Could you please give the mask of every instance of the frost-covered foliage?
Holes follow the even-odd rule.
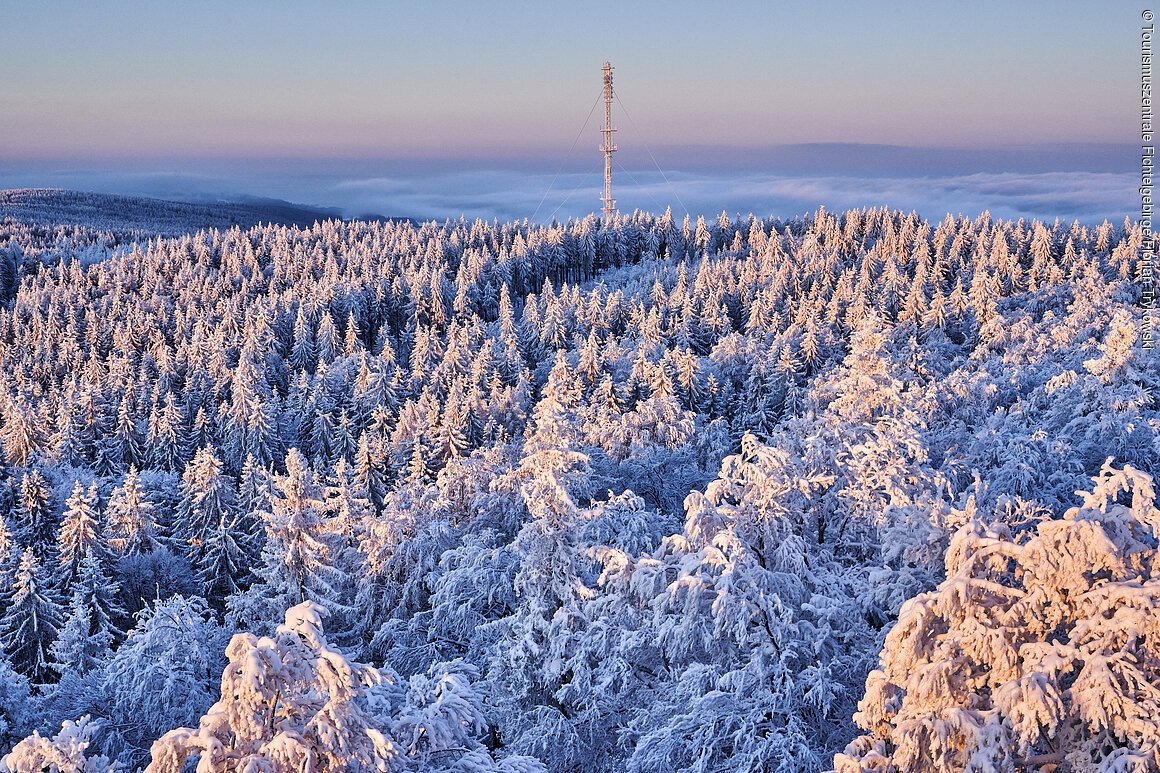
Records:
[[[630,740],[626,768],[635,771],[736,769],[782,771],[814,769],[820,766],[816,749],[826,748],[851,706],[851,686],[863,671],[867,645],[875,639],[857,600],[864,580],[834,555],[832,544],[817,541],[805,518],[834,480],[808,467],[784,451],[763,446],[751,435],[744,436],[739,454],[725,458],[718,479],[687,497],[684,530],[665,538],[657,548],[636,556],[612,547],[593,547],[589,551],[599,562],[601,595],[585,606],[581,621],[557,644],[569,673],[558,693],[583,706],[599,705],[602,696],[629,688],[620,709],[627,719],[620,741]],[[626,637],[608,635],[619,628],[633,632]]]
[[[86,752],[91,744],[91,737],[98,723],[85,716],[75,722],[65,721],[57,734],[50,738],[41,737],[38,732],[20,742],[0,760],[0,772],[12,773],[111,773],[121,768],[106,757],[100,755],[88,756]]]
[[[222,677],[222,698],[208,710],[197,728],[172,729],[152,745],[150,773],[180,773],[190,754],[198,754],[200,771],[359,770],[389,771],[398,751],[374,725],[364,705],[366,689],[382,680],[378,670],[351,662],[327,644],[322,627],[324,609],[307,601],[286,611],[284,624],[278,627],[273,638],[236,634],[225,651],[229,662]]]
[[[1095,479],[1093,490],[1079,492],[1082,504],[1015,537],[1003,523],[988,527],[974,520],[956,533],[946,557],[947,578],[937,589],[907,601],[886,641],[879,668],[870,673],[855,721],[867,732],[834,760],[837,771],[1000,771],[1060,763],[1068,771],[1152,770],[1160,766],[1160,565],[1157,555],[1160,520],[1151,477],[1129,466],[1117,470],[1109,459]]]
[[[21,739],[27,731],[25,726],[33,723],[35,717],[30,708],[30,689],[27,679],[21,674],[15,671],[5,659],[0,659],[0,743],[4,749],[10,749],[13,744]]]
[[[229,661],[222,678],[222,698],[203,715],[196,729],[183,727],[169,731],[153,744],[147,773],[180,773],[191,754],[198,757],[197,769],[203,773],[235,771],[461,771],[465,773],[544,773],[543,765],[531,758],[510,757],[497,764],[477,737],[485,728],[482,700],[470,682],[470,669],[460,664],[434,664],[426,674],[412,676],[396,716],[390,716],[391,697],[374,693],[395,680],[386,672],[351,661],[327,643],[322,624],[325,609],[309,601],[288,609],[273,638],[236,634],[225,651]]]
[[[963,565],[963,531],[1022,547],[1035,542],[1112,455],[1117,468],[1155,477],[1160,450],[1158,358],[1141,346],[1132,280],[1144,232],[1137,226],[944,218],[873,209],[792,219],[685,219],[646,214],[548,224],[322,222],[306,229],[267,226],[145,238],[75,226],[0,224],[0,676],[0,753],[34,731],[48,737],[65,721],[91,715],[90,748],[132,769],[146,762],[151,744],[178,726],[189,729],[177,747],[209,760],[228,721],[208,709],[223,695],[221,654],[230,635],[251,631],[229,658],[342,652],[353,678],[328,705],[309,663],[294,673],[311,712],[332,704],[394,745],[392,756],[355,743],[365,762],[418,770],[820,770],[860,734],[851,717],[894,622]],[[284,743],[253,730],[241,743],[256,762],[344,740],[341,733]],[[278,632],[287,608],[327,608],[328,635]],[[970,711],[999,700],[986,691],[957,694]],[[1013,761],[1060,752],[1032,741]]]
[[[122,761],[135,766],[145,762],[144,753],[156,738],[177,726],[196,724],[198,719],[212,704],[217,696],[216,685],[226,663],[222,654],[229,635],[219,627],[204,600],[174,596],[163,601],[156,601],[138,613],[134,628],[100,673],[99,702],[86,710],[103,710],[109,724],[105,745]]]

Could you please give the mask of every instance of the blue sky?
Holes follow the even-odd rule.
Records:
[[[159,175],[222,181],[242,158],[251,187],[332,202],[336,182],[481,168],[544,174],[587,169],[598,142],[594,118],[571,157],[564,155],[600,89],[600,63],[613,61],[618,92],[632,118],[618,114],[624,168],[644,174],[653,163],[640,149],[647,143],[668,172],[786,172],[762,149],[802,143],[856,143],[979,151],[1080,143],[1104,146],[1098,166],[1114,156],[1128,173],[1131,160],[1105,147],[1135,142],[1139,7],[1123,2],[820,3],[726,2],[712,6],[696,3],[238,2],[1,2],[0,185],[89,179],[94,187]],[[927,155],[929,167],[905,173],[945,175],[936,156]],[[1061,166],[1076,166],[1074,150],[1056,150]],[[313,192],[302,186],[312,173],[327,181]],[[844,166],[841,152],[823,159],[822,167]],[[280,177],[298,181],[280,187],[269,182]],[[794,173],[839,174],[822,168]]]

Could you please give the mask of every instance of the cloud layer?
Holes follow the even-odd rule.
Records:
[[[1077,172],[1059,172],[1032,174],[988,173],[941,177],[771,176],[729,172],[661,175],[621,171],[614,175],[614,193],[621,211],[673,209],[674,214],[750,214],[789,217],[816,210],[820,204],[832,210],[881,206],[917,212],[927,218],[941,219],[946,213],[976,215],[986,210],[996,217],[1078,220],[1091,222],[1128,217],[1139,207],[1132,174]],[[545,196],[552,177],[502,172],[439,175],[421,178],[379,178],[346,180],[335,184],[326,201],[352,215],[371,213],[434,217],[533,218],[539,221],[581,216],[598,209],[602,180],[597,174],[562,174]]]
[[[947,213],[974,216],[986,210],[996,217],[1077,220],[1091,223],[1137,216],[1139,205],[1135,176],[1124,172],[982,172],[942,176],[916,175],[765,174],[733,169],[662,174],[619,168],[614,171],[614,195],[622,212],[638,209],[659,212],[670,206],[675,215],[757,214],[788,218],[825,207],[833,211],[882,206],[916,212],[929,219],[940,219]],[[0,187],[56,187],[183,200],[243,200],[249,197],[277,198],[302,204],[337,208],[349,217],[373,215],[441,220],[446,218],[533,219],[540,222],[583,216],[599,209],[602,178],[599,172],[551,174],[511,170],[443,170],[425,173],[411,169],[402,174],[339,175],[315,174],[137,174],[68,171],[25,173],[0,172]]]

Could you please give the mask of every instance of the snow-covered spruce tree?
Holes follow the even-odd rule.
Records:
[[[57,639],[49,649],[53,660],[52,667],[63,676],[67,674],[84,675],[100,665],[110,652],[111,636],[90,637],[89,632],[93,627],[93,612],[85,605],[82,593],[74,593],[68,608],[68,613],[61,628]]]
[[[248,521],[247,526],[252,525],[254,512],[269,511],[270,499],[274,494],[273,480],[268,468],[259,464],[252,456],[248,456],[243,466],[238,481],[238,509],[244,521]]]
[[[140,476],[136,468],[131,467],[120,484],[113,489],[106,511],[105,536],[110,549],[118,556],[133,555],[151,552],[160,546],[160,535],[153,504],[146,495],[142,487]]]
[[[0,414],[3,418],[3,423],[0,427],[0,444],[8,461],[14,465],[23,466],[38,452],[43,448],[45,438],[40,418],[22,394],[5,395],[0,407]]]
[[[75,717],[85,713],[95,693],[92,683],[101,677],[97,672],[109,654],[109,640],[89,639],[88,632],[92,625],[92,616],[79,593],[74,595],[68,608],[68,614],[56,640],[50,648],[52,667],[59,675],[59,682],[43,690],[39,708],[43,725],[55,726],[54,717]]]
[[[324,497],[326,521],[335,546],[336,563],[347,566],[357,566],[357,548],[364,522],[373,516],[373,506],[367,491],[361,487],[349,469],[345,459],[341,458],[334,464],[331,474],[326,479],[323,493]]]
[[[484,667],[498,631],[488,624],[507,616],[514,608],[514,577],[519,561],[511,542],[512,532],[526,515],[526,506],[520,494],[507,488],[517,447],[506,443],[451,462],[440,471],[435,486],[424,498],[407,502],[392,494],[380,518],[366,521],[365,577],[360,590],[360,611],[365,610],[364,599],[373,600],[390,620],[376,631],[369,652],[382,652],[386,660],[405,674],[421,673],[430,663],[470,657],[474,666]]]
[[[97,492],[95,482],[87,488],[78,480],[66,502],[57,537],[57,549],[58,563],[54,572],[54,583],[59,594],[66,598],[71,594],[72,588],[80,574],[82,564],[90,557],[104,558],[106,552],[97,510]]]
[[[173,394],[169,393],[165,397],[163,402],[152,410],[148,420],[148,430],[146,445],[151,466],[157,469],[172,471],[180,471],[188,458],[185,454],[187,443],[185,432],[185,418]]]
[[[255,571],[257,580],[249,589],[230,597],[227,602],[230,618],[237,626],[268,630],[275,626],[280,611],[308,600],[338,611],[347,611],[346,600],[340,597],[345,581],[336,568],[334,562],[334,546],[325,521],[326,504],[323,491],[301,453],[292,448],[285,459],[286,474],[275,478],[276,493],[270,500],[271,512],[258,514],[264,522],[266,540],[260,564]]]
[[[0,511],[0,585],[10,585],[13,571],[18,558],[16,551],[18,547],[14,541],[12,531],[9,524],[9,519]]]
[[[181,539],[183,548],[192,563],[198,564],[206,551],[206,543],[209,533],[218,526],[224,517],[228,523],[232,519],[235,503],[235,494],[232,482],[223,470],[223,464],[212,447],[199,449],[183,472],[175,527],[176,535]]]
[[[119,586],[107,576],[105,565],[92,555],[84,560],[56,640],[51,646],[52,668],[60,675],[56,684],[42,688],[40,706],[43,725],[53,727],[63,721],[87,714],[102,716],[107,714],[102,687],[104,674],[102,670],[112,653],[113,648],[123,635],[116,621],[125,619],[125,614],[118,603]]]
[[[526,482],[523,489],[532,518],[510,546],[488,549],[485,545],[446,552],[432,603],[431,633],[473,643],[470,652],[494,652],[488,673],[499,718],[496,735],[505,747],[551,761],[554,770],[605,769],[616,765],[622,753],[617,731],[627,717],[657,694],[651,613],[627,603],[617,587],[598,587],[598,562],[593,558],[607,550],[652,551],[660,541],[663,519],[629,491],[581,510],[548,476]],[[498,623],[480,625],[481,621],[498,619]],[[605,537],[615,548],[604,546]]]
[[[125,619],[126,613],[119,603],[120,587],[116,580],[109,577],[106,566],[96,555],[90,555],[82,562],[77,579],[73,585],[67,621],[74,627],[73,637],[79,635],[79,639],[60,646],[67,647],[83,646],[84,654],[77,653],[61,662],[71,664],[84,663],[83,671],[103,659],[113,645],[124,636],[118,622]]]
[[[947,578],[937,589],[907,601],[884,646],[879,668],[870,673],[855,721],[866,733],[834,758],[836,771],[1007,771],[1050,768],[1071,773],[1155,770],[1160,764],[1160,563],[1157,553],[1160,519],[1151,477],[1131,467],[1115,468],[1109,459],[1078,506],[1014,538],[1002,523],[990,529],[974,521],[957,532],[946,555]]]
[[[248,535],[239,526],[237,517],[227,521],[224,515],[215,527],[207,532],[204,544],[194,568],[203,595],[222,607],[226,598],[242,591],[250,572],[250,561],[251,553],[245,540]]]
[[[54,544],[57,525],[52,515],[51,492],[49,485],[39,470],[34,469],[25,473],[21,476],[15,504],[15,535],[22,545],[47,549]]]
[[[34,683],[44,683],[51,676],[49,650],[60,628],[62,615],[60,606],[47,587],[39,562],[31,548],[26,547],[17,570],[8,606],[0,620],[0,646],[14,669]]]

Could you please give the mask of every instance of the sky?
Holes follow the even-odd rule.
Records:
[[[943,207],[943,199],[904,192],[916,186],[856,182],[930,178],[938,190],[970,190],[945,206],[985,206],[991,182],[973,175],[1035,176],[1044,201],[1070,193],[1069,207],[1096,216],[1130,206],[1131,195],[1075,200],[1076,174],[1132,175],[1138,106],[1139,6],[1124,2],[819,3],[797,2],[506,2],[195,2],[0,0],[0,187],[52,185],[176,197],[266,195],[354,211],[371,206],[404,216],[533,214],[537,200],[565,215],[592,210],[592,190],[582,175],[598,172],[600,66],[607,58],[616,66],[617,184],[625,205],[696,209],[811,206],[810,190],[836,201],[845,191]]]

